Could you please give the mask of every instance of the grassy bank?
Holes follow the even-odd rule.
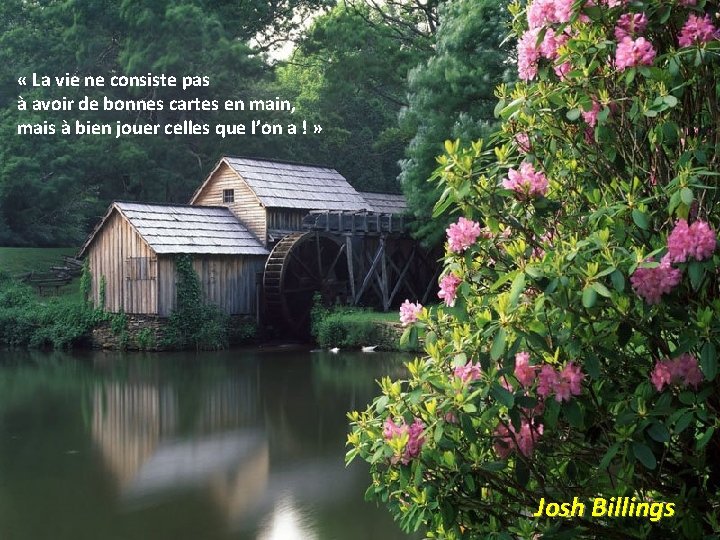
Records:
[[[407,346],[401,346],[400,339],[404,330],[399,321],[398,315],[396,311],[385,313],[357,308],[341,308],[327,309],[317,306],[313,310],[313,336],[319,345],[324,348],[337,347],[347,349],[359,349],[365,346],[377,346],[377,350],[413,352],[417,349]]]
[[[75,256],[78,250],[74,247],[48,248],[22,248],[0,247],[0,270],[14,276],[34,271],[37,272],[44,272],[49,270],[53,266],[61,266],[62,256]]]

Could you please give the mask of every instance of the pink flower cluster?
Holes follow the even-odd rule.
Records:
[[[615,66],[620,71],[637,66],[648,65],[652,65],[656,55],[656,52],[651,43],[644,38],[640,37],[634,40],[630,37],[626,36],[617,44],[615,59]]]
[[[530,152],[531,146],[529,135],[525,132],[520,132],[515,135],[515,140],[517,144],[519,151],[526,154]]]
[[[523,162],[520,167],[519,171],[511,168],[508,172],[508,178],[504,179],[502,184],[506,189],[510,189],[525,197],[543,196],[547,193],[548,185],[548,180],[542,171],[536,171],[531,163],[527,162]]]
[[[600,103],[594,100],[593,100],[592,104],[592,108],[588,111],[582,111],[581,113],[584,120],[590,127],[596,127],[598,115],[601,110]]]
[[[696,44],[702,44],[720,38],[718,30],[712,23],[710,16],[707,14],[702,17],[698,17],[695,13],[691,13],[684,25],[679,35],[678,42],[680,47],[687,47]]]
[[[686,262],[690,258],[700,261],[704,260],[712,256],[716,248],[716,234],[706,221],[699,220],[688,226],[687,220],[681,219],[676,222],[674,229],[668,237],[668,257],[671,262],[676,263]]]
[[[659,304],[662,295],[668,293],[679,284],[682,278],[682,271],[673,267],[671,263],[683,263],[691,259],[702,261],[712,256],[715,251],[717,244],[716,233],[707,222],[699,220],[690,225],[683,219],[679,219],[667,240],[668,253],[661,259],[659,266],[652,268],[637,268],[630,279],[633,290],[650,304]]]
[[[415,322],[418,320],[418,316],[421,314],[423,307],[420,303],[411,303],[407,298],[400,307],[400,321],[404,327]]]
[[[525,457],[531,456],[537,440],[543,432],[543,428],[542,424],[535,424],[533,420],[529,420],[522,418],[520,428],[517,432],[511,423],[505,424],[499,423],[495,430],[495,436],[494,449],[496,453],[501,459],[505,459],[512,453],[518,451]]]
[[[473,244],[481,234],[481,229],[479,223],[460,217],[457,223],[451,224],[446,230],[448,241],[449,250],[456,253],[462,252]]]
[[[412,424],[408,426],[402,418],[398,426],[389,416],[385,422],[383,428],[383,435],[385,439],[389,441],[393,439],[402,437],[408,435],[408,440],[404,447],[403,453],[399,460],[403,464],[407,464],[412,459],[419,455],[425,440],[422,435],[425,428],[424,423],[419,418],[415,418]]]
[[[573,362],[569,362],[561,370],[557,370],[549,364],[545,364],[540,367],[529,364],[530,356],[528,352],[520,352],[516,354],[514,375],[520,384],[527,389],[537,381],[537,395],[545,398],[554,394],[557,402],[570,401],[571,396],[581,395],[582,389],[581,384],[585,376],[580,367]]]
[[[638,267],[630,278],[632,287],[636,294],[643,298],[649,304],[657,304],[660,302],[662,295],[668,293],[679,284],[682,278],[682,274],[680,270],[672,267],[670,260],[667,255],[661,259],[659,266],[648,268]]]
[[[462,366],[456,366],[453,373],[455,377],[461,380],[463,384],[467,384],[480,378],[482,371],[479,363],[468,362]]]
[[[651,375],[651,381],[658,391],[662,391],[666,385],[671,385],[682,384],[685,386],[691,386],[695,388],[705,379],[699,368],[697,359],[689,353],[685,353],[674,359],[665,359],[657,361]]]
[[[528,22],[531,29],[539,28],[551,23],[564,23],[569,22],[572,14],[572,10],[573,0],[535,0],[528,6],[527,11]]]
[[[449,273],[442,278],[440,282],[440,289],[438,293],[438,298],[443,299],[447,307],[453,307],[455,303],[457,291],[457,288],[462,281],[460,278],[453,273]]]
[[[620,16],[614,31],[615,38],[620,42],[626,37],[632,37],[641,34],[647,26],[648,22],[647,16],[643,13],[627,13]]]
[[[551,28],[546,29],[542,42],[538,46],[538,40],[540,33],[540,28],[530,28],[518,41],[517,49],[518,53],[518,71],[520,78],[527,81],[534,79],[537,75],[538,67],[538,63],[541,58],[552,60],[556,60],[559,56],[558,49],[566,43],[570,37],[567,33],[558,34]],[[562,64],[554,67],[554,71],[559,77],[563,78],[570,68],[569,62],[566,62]]]

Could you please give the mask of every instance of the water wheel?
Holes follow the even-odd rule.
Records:
[[[343,302],[347,299],[348,276],[347,261],[344,255],[345,247],[342,238],[321,232],[299,232],[288,235],[278,242],[268,257],[263,277],[263,286],[267,319],[270,323],[290,330],[297,335],[308,336],[310,325],[310,314],[315,293],[319,292],[325,305],[331,305],[338,301]]]

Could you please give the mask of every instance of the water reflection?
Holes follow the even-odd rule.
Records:
[[[316,540],[317,536],[313,528],[311,520],[308,514],[303,512],[295,506],[291,496],[283,496],[277,503],[271,515],[265,521],[262,526],[258,536],[258,540]]]
[[[102,538],[143,538],[116,532],[142,525],[156,531],[155,538],[251,539],[255,540],[403,538],[385,512],[361,501],[369,477],[362,467],[344,467],[345,411],[366,404],[375,392],[375,378],[402,369],[399,357],[378,355],[336,356],[301,353],[265,354],[231,352],[199,355],[125,355],[99,354],[84,360],[69,356],[44,368],[42,358],[34,355],[35,367],[0,365],[0,478],[10,463],[20,464],[15,478],[0,486],[0,499],[20,482],[41,490],[44,479],[33,474],[31,457],[15,454],[16,447],[7,443],[12,430],[45,442],[32,459],[52,461],[54,474],[90,493],[99,493],[94,481],[99,471],[111,497],[90,497],[58,518],[67,525],[53,532],[53,539]],[[64,406],[56,409],[58,431],[45,432],[32,415],[55,400],[60,393]],[[53,451],[67,447],[83,448],[72,469],[64,470]],[[86,523],[87,511],[104,517],[102,525]],[[44,537],[36,531],[11,537],[20,539]],[[168,515],[190,524],[183,529],[168,521]],[[82,418],[79,422],[71,403],[81,404]],[[4,537],[5,517],[0,508],[0,537]],[[16,532],[40,526],[18,523]],[[43,499],[28,494],[24,505]],[[4,387],[13,387],[14,392],[2,393]],[[52,437],[67,439],[60,445]],[[28,509],[17,518],[32,512]]]

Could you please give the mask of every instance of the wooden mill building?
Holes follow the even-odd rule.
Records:
[[[263,272],[270,249],[284,236],[302,230],[304,218],[312,211],[367,212],[401,212],[405,210],[404,199],[399,195],[360,194],[335,170],[321,167],[254,159],[224,157],[194,194],[189,205],[146,204],[123,202],[114,202],[82,248],[79,256],[88,258],[92,279],[92,299],[97,307],[104,295],[106,311],[167,317],[175,307],[176,287],[174,255],[191,254],[207,301],[217,305],[228,314],[250,314],[256,312],[259,277]]]

